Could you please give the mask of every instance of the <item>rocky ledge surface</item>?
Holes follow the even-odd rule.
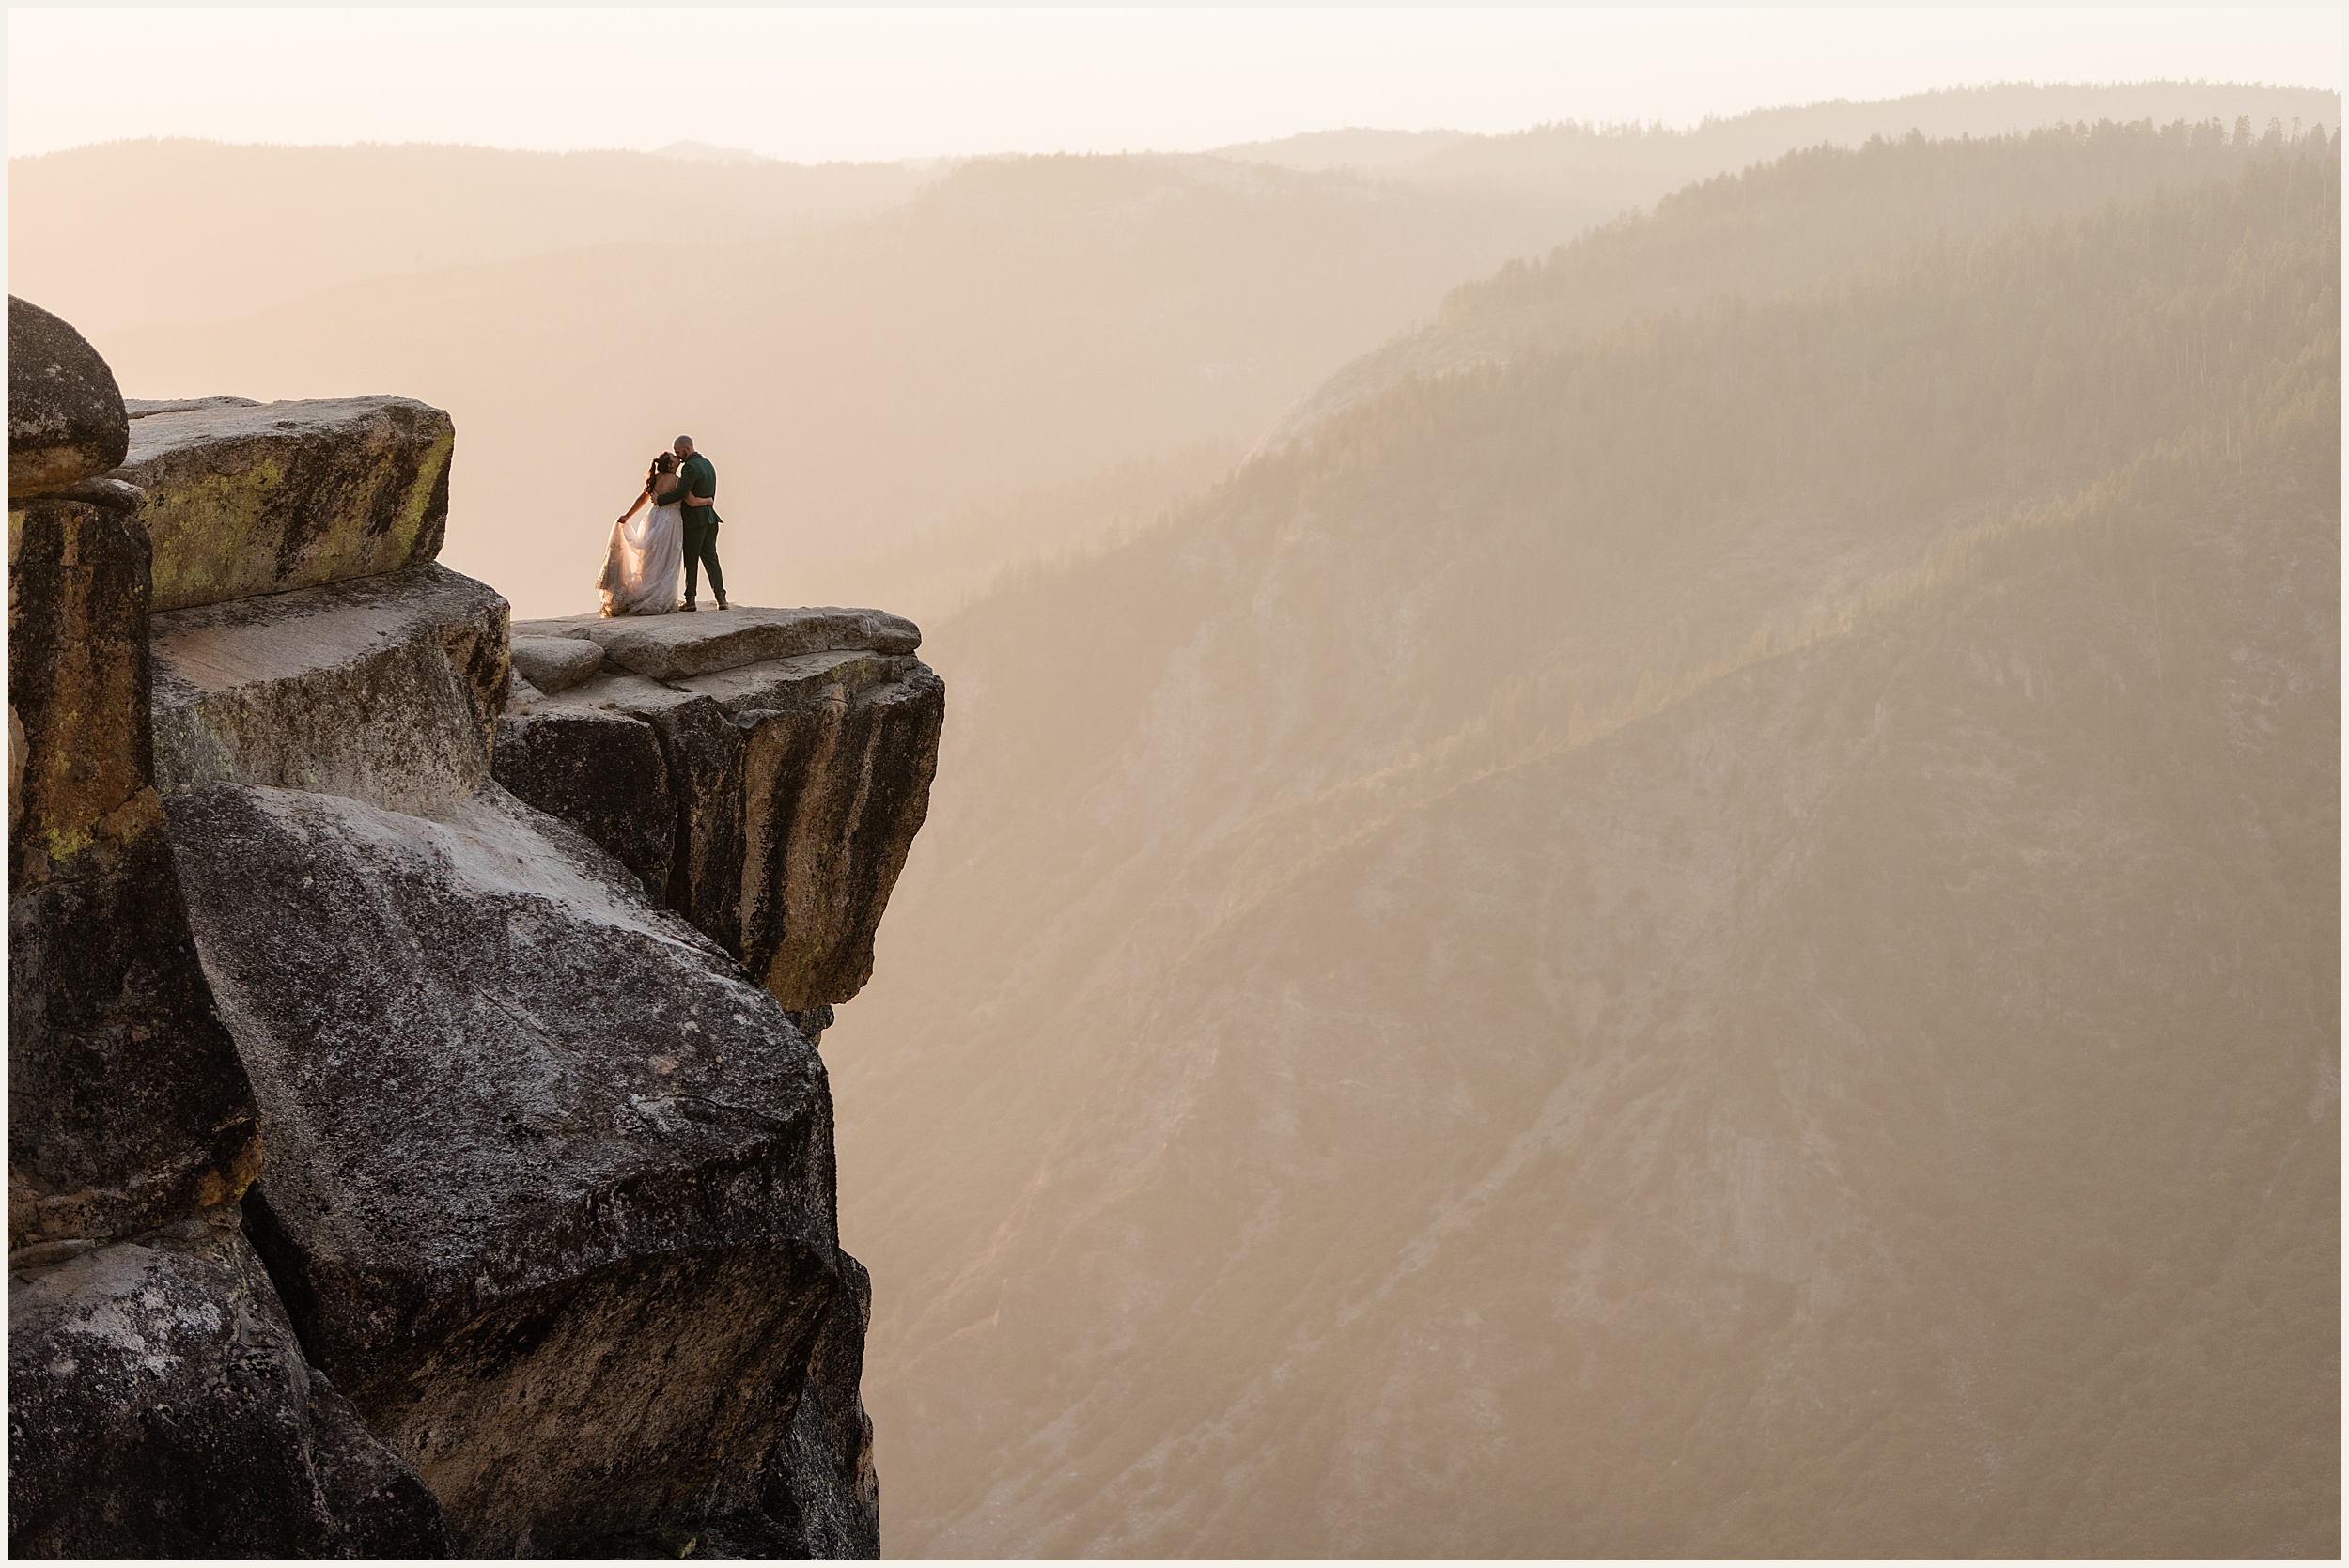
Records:
[[[468,795],[489,775],[490,726],[508,685],[505,599],[486,585],[430,563],[379,576],[155,615],[151,634],[158,784],[167,796],[210,783],[251,783],[332,792],[407,811],[429,811]]]

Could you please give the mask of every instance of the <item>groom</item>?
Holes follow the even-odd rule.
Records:
[[[677,492],[682,505],[682,548],[685,580],[684,611],[695,610],[698,567],[705,562],[718,610],[728,608],[715,541],[722,520],[714,508],[715,471],[708,458],[698,454],[691,437],[679,435],[672,448],[680,464]]]

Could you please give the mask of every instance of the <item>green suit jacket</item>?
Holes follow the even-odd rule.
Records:
[[[675,497],[681,505],[687,495],[709,498],[714,502],[715,468],[706,457],[697,452],[685,459],[679,469],[679,483]],[[682,520],[689,524],[701,523],[717,524],[723,521],[713,505],[705,506],[683,505]]]

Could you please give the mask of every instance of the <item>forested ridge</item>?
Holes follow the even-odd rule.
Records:
[[[1675,191],[1649,211],[1618,219],[1547,254],[1452,290],[1435,321],[1351,365],[1275,427],[1267,443],[1278,445],[1333,412],[1403,380],[1502,360],[1532,349],[1565,347],[1622,322],[1671,310],[1693,309],[1717,297],[1764,298],[1845,274],[1924,241],[1984,238],[2019,221],[2048,218],[2212,179],[2282,149],[2280,130],[2255,136],[2248,124],[2102,121],[1979,139],[1877,138],[1856,148],[1819,146]]]
[[[2327,1555],[2338,1548],[2339,141],[2109,129],[2042,140],[2021,163],[2170,170],[2127,198],[2047,213],[2027,178],[2008,221],[1919,236],[1843,274],[1703,298],[1377,392],[1101,557],[1022,574],[930,634],[962,678],[938,805],[882,958],[924,981],[871,993],[840,1026],[846,1222],[884,1236],[868,1388],[900,1467],[892,1550],[1141,1553]],[[1866,212],[1891,171],[1932,183],[2016,150],[1924,145],[1796,158],[1674,209],[1767,227],[1791,210]],[[1705,222],[1658,220],[1640,240],[1692,272],[1736,255]]]

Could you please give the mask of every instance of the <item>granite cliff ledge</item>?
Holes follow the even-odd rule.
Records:
[[[944,702],[911,624],[878,611],[759,611],[513,627],[496,591],[438,565],[455,445],[447,415],[405,398],[123,405],[102,361],[64,322],[10,299],[10,1536],[21,1556],[877,1556],[879,1494],[859,1385],[871,1285],[837,1236],[829,1080],[813,1041],[871,973],[873,934],[926,808]]]

